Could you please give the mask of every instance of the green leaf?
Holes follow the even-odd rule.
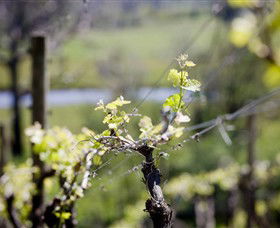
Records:
[[[71,214],[70,212],[65,212],[59,213],[61,212],[55,212],[54,214],[59,218],[63,218],[61,219],[66,220],[70,218]]]
[[[228,3],[231,7],[236,8],[240,8],[253,7],[257,6],[258,2],[259,1],[251,0],[228,0]]]
[[[110,136],[110,132],[111,134],[110,130],[106,130],[102,132],[101,135],[104,136]]]
[[[156,138],[158,133],[160,132],[162,128],[162,124],[159,124],[154,126],[150,117],[144,116],[139,122],[140,131],[142,132],[139,137],[140,138]]]
[[[182,86],[187,79],[188,76],[188,72],[184,71],[179,72],[175,69],[171,69],[168,75],[168,80],[172,82],[174,87],[177,87]]]
[[[180,56],[176,59],[178,63],[182,70],[183,69],[187,67],[192,67],[196,65],[196,63],[195,65],[192,61],[188,60],[188,55],[186,54],[180,54],[182,55],[178,55]]]
[[[271,64],[266,70],[264,74],[263,79],[265,85],[270,88],[275,88],[279,86],[280,84],[280,66],[273,64]]]
[[[144,132],[152,129],[154,126],[153,126],[151,118],[147,116],[144,116],[139,122],[140,131]]]
[[[190,121],[190,117],[187,115],[183,115],[183,113],[179,112],[178,111],[175,119],[175,121],[177,124],[189,122]]]
[[[97,108],[96,106],[95,110],[101,110],[106,111],[105,106],[103,100],[100,100],[97,104]]]
[[[168,80],[172,82],[174,87],[176,87],[180,85],[180,73],[175,69],[171,69],[168,75]]]
[[[185,64],[187,67],[194,67],[196,64],[192,61],[186,61]]]
[[[176,112],[179,107],[178,108],[180,101],[180,94],[174,94],[170,96],[166,99],[166,100],[163,105],[164,107],[168,106],[171,107],[174,112]],[[182,102],[181,100],[181,107],[184,103],[183,100]]]
[[[140,128],[141,133],[142,132],[140,136],[138,137],[141,138],[149,138],[151,135],[151,133],[154,127],[152,123],[152,121],[150,117],[144,116],[144,117],[140,119],[139,124],[138,124]]]
[[[111,110],[116,109],[117,109],[118,106],[120,106],[120,107],[126,104],[132,103],[130,101],[124,100],[125,99],[121,96],[119,97],[114,101],[110,103],[109,102],[106,106],[106,108]]]
[[[200,82],[194,79],[187,79],[185,83],[184,82],[184,86],[181,86],[183,89],[195,92],[196,91],[200,91],[200,86],[201,86]]]
[[[97,166],[102,164],[101,156],[97,155],[95,155],[93,159],[93,160],[94,165],[98,165]]]

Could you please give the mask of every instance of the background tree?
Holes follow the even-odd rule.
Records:
[[[56,30],[56,36],[62,35],[57,32],[58,26],[64,26],[64,38],[65,36],[65,32],[73,31],[79,20],[82,7],[82,4],[74,4],[69,1],[61,1],[57,0],[53,1],[26,1],[22,0],[6,1],[4,0],[0,2],[0,17],[1,21],[0,30],[1,34],[0,43],[0,59],[2,64],[7,67],[10,77],[10,85],[13,96],[13,104],[12,108],[13,112],[12,121],[13,128],[12,146],[12,150],[15,155],[21,154],[22,149],[21,123],[20,100],[21,92],[19,82],[19,66],[22,59],[29,53],[29,37],[34,33],[44,33],[53,34]],[[72,17],[71,22],[63,20],[70,12]],[[60,41],[56,38],[56,42]]]

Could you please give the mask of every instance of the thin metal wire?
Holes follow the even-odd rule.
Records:
[[[206,21],[204,21],[196,32],[190,39],[187,46],[181,49],[180,52],[181,53],[187,52],[195,43],[198,39],[202,32],[206,30],[207,27],[211,24],[214,19],[214,17],[215,16],[211,15],[211,19],[207,18]],[[134,110],[138,109],[147,99],[152,93],[155,89],[157,85],[158,85],[175,62],[175,59],[173,59],[163,71],[155,82],[153,83],[152,87],[146,94],[138,103],[133,109]]]
[[[276,89],[259,98],[252,101],[246,105],[243,106],[234,112],[220,115],[215,118],[205,122],[185,128],[184,130],[188,131],[192,131],[196,130],[201,129],[201,130],[192,135],[185,139],[177,145],[178,147],[182,147],[182,143],[188,142],[192,140],[197,140],[201,136],[216,128],[220,124],[224,121],[230,121],[258,112],[257,107],[265,105],[263,104],[280,93],[280,87]],[[111,182],[117,179],[131,174],[140,169],[142,162],[136,165],[135,165],[130,169],[125,171],[118,175],[114,175],[114,178],[110,178],[107,182]],[[110,170],[115,170],[119,169],[122,165],[124,163],[131,159],[131,155],[125,159],[121,161],[114,167]],[[261,110],[261,112],[268,112],[272,109],[274,109],[279,106],[273,106],[268,107],[264,110]],[[94,171],[99,171],[109,164],[113,158],[109,158],[106,164]],[[176,145],[168,149],[164,151],[169,152],[175,149]],[[103,182],[99,184],[98,183],[97,187],[105,184]],[[279,103],[278,105],[280,105],[280,101]]]
[[[189,131],[191,131],[199,129],[204,129],[198,134],[200,135],[204,134],[213,129],[213,127],[217,126],[217,122],[220,120],[225,121],[231,121],[239,117],[242,117],[247,116],[253,113],[257,112],[256,108],[266,102],[273,97],[279,94],[280,94],[280,87],[276,89],[259,98],[252,101],[246,105],[242,106],[241,108],[234,112],[221,115],[220,115],[215,118],[205,122],[185,128],[184,130]],[[268,110],[263,110],[260,112],[270,111],[270,108],[266,109]],[[270,107],[274,109],[276,107],[274,106]]]
[[[280,93],[280,88],[277,88],[269,93],[257,99],[242,107],[236,111],[232,113],[217,116],[216,118],[202,123],[185,128],[184,130],[188,131],[192,131],[202,129],[188,138],[182,141],[183,143],[187,142],[207,133],[212,130],[219,125],[223,121],[231,121],[239,117],[243,117],[249,115],[253,113],[261,112],[270,111],[270,108],[276,108],[275,105],[265,110],[257,111],[256,108],[257,107],[276,95]],[[153,91],[156,85],[158,85],[167,72],[169,68],[173,65],[174,61],[173,59],[170,64],[166,68],[155,82],[152,88],[147,93],[141,101],[135,106],[134,110],[140,107],[143,103],[150,95]],[[211,19],[202,24],[202,25],[192,37],[189,42],[191,44],[187,47],[182,49],[181,51],[184,52],[190,48],[194,44],[197,39],[197,36],[201,34],[201,31],[210,25],[210,22],[214,19],[211,16]],[[218,69],[218,73],[219,72],[228,65],[232,63],[232,56],[236,56],[237,50],[236,50],[227,57]],[[126,171],[117,177],[122,177],[133,173],[138,170],[142,165],[142,161],[141,163]],[[130,157],[129,157],[119,163],[115,166],[114,170],[120,168],[124,161],[128,161]],[[210,73],[212,75],[217,76],[217,69],[214,74]],[[114,180],[119,179],[116,177],[114,177]],[[112,182],[112,178],[108,181]]]

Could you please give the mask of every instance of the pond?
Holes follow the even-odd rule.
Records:
[[[114,98],[112,98],[112,93],[110,90],[102,89],[67,89],[63,90],[53,90],[49,91],[47,98],[48,105],[51,107],[56,106],[64,106],[78,104],[96,104],[101,98],[105,102],[109,101]],[[143,99],[150,101],[157,102],[162,102],[169,96],[176,92],[176,90],[172,88],[159,88],[143,87],[133,91],[128,91],[126,99],[132,99],[141,101]],[[11,107],[13,100],[12,93],[9,91],[2,91],[0,94],[0,109],[6,109]],[[31,107],[31,94],[26,94],[20,97],[20,102],[23,107]],[[187,97],[186,100],[192,96],[190,92]]]

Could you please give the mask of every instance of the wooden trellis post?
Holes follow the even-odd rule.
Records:
[[[37,36],[32,38],[32,94],[33,103],[32,110],[32,123],[39,122],[44,129],[47,124],[47,103],[46,98],[47,100],[48,82],[47,77],[45,71],[45,62],[46,62],[45,58],[46,52],[45,41],[45,37],[41,36]]]
[[[199,228],[212,228],[216,227],[215,214],[215,204],[213,196],[204,197],[202,196],[197,196],[195,199],[195,211],[196,227]]]
[[[32,73],[32,98],[33,102],[32,107],[32,119],[33,125],[36,121],[43,127],[41,128],[46,128],[47,122],[47,98],[48,82],[47,77],[45,72],[46,52],[46,44],[45,37],[41,36],[36,36],[31,38]],[[36,192],[33,196],[32,201],[32,209],[31,211],[32,227],[42,227],[42,217],[44,201],[44,185],[43,185],[45,173],[46,172],[44,164],[40,161],[38,153],[34,153],[34,150],[32,156],[34,165],[38,167],[39,171],[39,176],[38,174],[33,176],[33,181],[36,187]]]
[[[247,210],[248,214],[247,223],[247,227],[252,227],[256,219],[255,202],[256,204],[255,193],[255,179],[254,175],[255,159],[256,155],[254,154],[256,153],[255,148],[257,132],[256,125],[256,116],[257,115],[253,114],[249,116],[248,117],[247,121],[248,137],[247,160],[249,168],[248,179],[248,190],[247,188],[248,194],[247,193],[248,201],[248,206]]]
[[[7,140],[5,126],[2,124],[0,124],[0,143],[1,141],[0,148],[0,177],[3,173],[3,169],[7,161]]]
[[[247,214],[247,222],[246,227],[248,228],[252,228],[255,224],[259,223],[255,209],[256,199],[255,192],[256,186],[255,175],[254,177],[255,162],[256,152],[255,147],[257,134],[256,123],[256,114],[252,114],[248,116],[246,124],[247,132],[247,159],[248,171],[243,174],[240,179],[239,183],[239,187],[241,191],[243,197],[244,209],[246,210]]]
[[[248,133],[248,149],[247,147],[248,155],[248,163],[249,167],[248,182],[248,195],[249,199],[248,200],[249,205],[248,206],[248,214],[247,225],[248,227],[252,227],[252,223],[254,219],[256,216],[255,205],[256,201],[255,196],[255,179],[254,175],[255,171],[255,163],[256,153],[255,148],[257,132],[256,125],[256,116],[257,115],[253,114],[249,116],[248,117],[247,123]]]

